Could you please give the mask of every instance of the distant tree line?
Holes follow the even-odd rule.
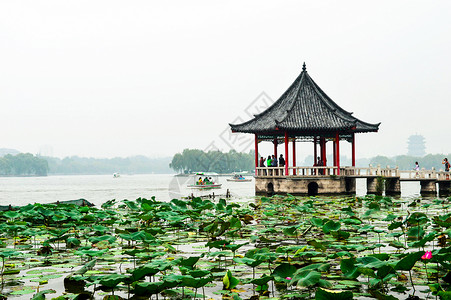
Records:
[[[115,173],[128,174],[147,174],[151,173],[164,174],[169,174],[174,172],[169,168],[171,157],[163,158],[151,158],[144,156],[137,156],[122,158],[117,157],[109,159],[89,158],[74,156],[62,159],[53,157],[45,157],[49,166],[49,174],[62,174],[66,175],[77,174],[111,174]]]
[[[253,171],[255,167],[254,156],[254,151],[252,150],[248,153],[243,153],[232,150],[226,153],[219,151],[210,151],[206,152],[198,149],[184,149],[182,153],[175,154],[169,166],[174,170],[181,173],[203,172],[229,173],[243,171]]]
[[[0,158],[0,176],[47,176],[48,171],[49,167],[47,161],[41,157],[35,156],[29,153],[19,153],[21,154],[14,155],[8,154]]]

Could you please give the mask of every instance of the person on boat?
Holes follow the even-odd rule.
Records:
[[[204,180],[204,184],[210,184],[208,177],[205,177]]]
[[[210,178],[208,179],[210,184],[214,184],[214,180],[213,182],[212,177],[208,177]]]
[[[197,182],[198,185],[202,185],[203,183],[202,179],[200,176],[199,179]]]

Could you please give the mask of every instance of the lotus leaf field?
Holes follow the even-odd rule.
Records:
[[[451,222],[450,199],[397,199],[379,196],[353,197],[297,197],[286,195],[233,201],[229,199],[216,201],[198,198],[165,202],[140,198],[135,200],[109,201],[98,207],[84,207],[65,204],[31,204],[15,210],[0,213],[1,299],[265,299],[421,299],[432,298],[451,299],[451,248],[449,241]]]

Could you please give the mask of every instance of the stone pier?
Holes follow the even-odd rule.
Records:
[[[420,180],[420,186],[421,186],[420,190],[420,194],[423,196],[433,196],[437,194],[436,181],[437,180]]]
[[[400,195],[401,193],[400,177],[393,177],[391,178],[385,178],[385,194],[388,195]]]
[[[344,194],[354,194],[356,187],[354,178],[347,178],[343,176],[333,176],[329,177],[312,177],[304,178],[300,177],[276,178],[278,177],[271,178],[265,177],[267,178],[255,177],[255,186],[256,194],[261,195],[286,194],[288,193],[294,195],[308,195],[312,196],[319,195]]]
[[[375,177],[370,177],[368,178],[367,179],[367,194],[382,194],[382,192],[379,193],[377,190],[377,178]]]
[[[451,194],[451,180],[439,180],[441,181],[436,181],[438,182],[439,192],[439,196],[450,196]]]

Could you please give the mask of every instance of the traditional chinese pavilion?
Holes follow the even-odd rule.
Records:
[[[377,132],[380,124],[371,124],[360,120],[339,106],[329,97],[323,91],[307,73],[305,62],[301,73],[281,97],[267,109],[250,120],[241,124],[230,124],[232,132],[251,133],[255,135],[255,155],[256,177],[256,188],[259,184],[260,177],[268,182],[269,172],[258,174],[259,165],[258,144],[263,141],[273,142],[274,146],[274,153],[277,159],[277,145],[285,144],[284,158],[286,163],[283,169],[278,168],[280,172],[274,170],[272,183],[273,188],[277,185],[281,187],[280,192],[287,192],[303,194],[304,189],[300,188],[299,193],[291,189],[288,183],[283,184],[279,180],[294,179],[299,180],[304,174],[300,174],[300,170],[296,168],[296,142],[313,142],[313,154],[316,161],[311,164],[317,164],[316,158],[320,157],[320,163],[324,167],[328,165],[326,157],[326,143],[333,142],[333,174],[315,170],[309,175],[333,175],[334,179],[340,176],[340,140],[351,142],[352,156],[352,166],[355,166],[355,133]],[[289,157],[289,142],[292,142],[292,157]],[[289,188],[281,188],[285,185]],[[330,192],[324,189],[324,193]]]

